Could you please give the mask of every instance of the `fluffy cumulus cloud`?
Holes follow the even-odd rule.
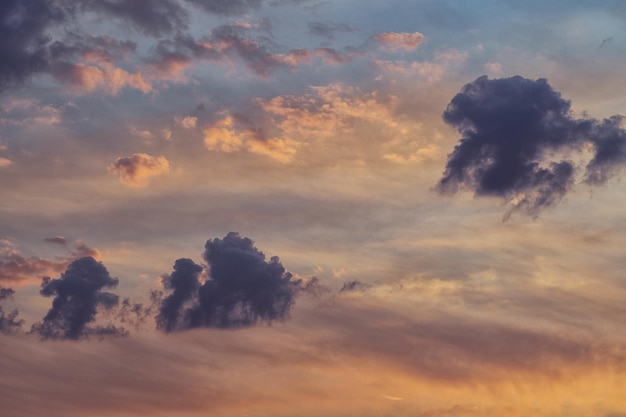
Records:
[[[575,117],[570,108],[570,103],[551,87],[545,79],[531,80],[519,76],[500,79],[489,79],[483,76],[468,84],[453,98],[443,115],[444,121],[458,130],[462,138],[449,156],[443,176],[438,184],[438,189],[445,193],[454,193],[463,188],[472,189],[477,196],[496,196],[511,202],[513,211],[520,211],[536,217],[542,209],[557,204],[576,183],[577,163],[571,159],[572,154],[580,159],[585,159],[585,149],[592,157],[584,162],[584,182],[595,185],[605,184],[626,163],[626,132],[622,127],[623,116],[616,116],[603,120]]]
[[[118,176],[121,182],[132,187],[142,187],[147,186],[150,178],[170,172],[170,162],[163,156],[156,157],[143,153],[137,153],[129,157],[120,157],[112,164],[108,168],[110,172]]]
[[[111,325],[103,326],[88,326],[95,321],[98,308],[110,309],[116,306],[119,300],[117,295],[102,290],[116,287],[118,283],[118,278],[112,278],[103,264],[90,257],[82,257],[71,263],[58,279],[53,279],[45,276],[41,285],[41,294],[46,297],[54,296],[52,307],[42,321],[33,325],[32,332],[38,334],[44,339],[71,339],[76,340],[90,336],[115,335],[124,334],[124,331]]]
[[[292,275],[287,272],[276,256],[267,261],[264,254],[255,247],[253,241],[234,232],[230,232],[223,239],[217,238],[206,241],[204,257],[209,266],[208,278],[201,284],[199,276],[203,268],[188,259],[180,259],[176,261],[172,275],[164,277],[164,287],[172,292],[163,301],[157,321],[160,328],[167,331],[200,327],[233,328],[252,326],[260,321],[269,322],[286,318],[295,301],[295,297],[300,287],[300,280],[292,280]]]

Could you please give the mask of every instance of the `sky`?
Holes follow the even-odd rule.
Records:
[[[626,6],[621,0],[229,0],[2,0],[0,10],[0,414],[15,417],[169,416],[412,417],[626,417],[626,304],[626,218],[626,170]]]

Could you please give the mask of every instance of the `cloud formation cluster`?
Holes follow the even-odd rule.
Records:
[[[622,128],[623,116],[615,116],[601,121],[589,118],[576,118],[570,108],[570,103],[551,87],[545,79],[531,80],[518,76],[493,80],[483,76],[468,84],[452,99],[443,115],[444,121],[458,130],[462,138],[449,156],[444,174],[438,184],[438,190],[444,193],[454,193],[463,188],[473,190],[476,196],[493,196],[500,197],[512,203],[512,211],[519,211],[536,217],[542,209],[557,204],[575,184],[575,175],[579,170],[577,164],[567,157],[573,154],[584,160],[586,151],[591,153],[591,158],[583,162],[584,183],[602,186],[626,163],[626,131]]]
[[[273,257],[267,262],[264,254],[255,247],[253,241],[234,232],[230,232],[222,239],[217,238],[206,241],[204,259],[209,264],[208,277],[201,285],[200,278],[202,267],[187,259],[178,259],[174,266],[174,272],[163,279],[165,288],[173,291],[163,301],[158,319],[158,325],[162,330],[169,331],[201,327],[234,328],[251,326],[261,321],[270,322],[286,318],[293,304],[301,282],[292,279],[292,275],[285,270],[278,257]]]

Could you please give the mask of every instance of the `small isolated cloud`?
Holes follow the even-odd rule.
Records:
[[[190,116],[186,116],[181,119],[177,120],[177,124],[184,128],[185,129],[195,129],[197,125],[198,118],[196,117]]]
[[[458,130],[462,137],[448,158],[447,165],[437,188],[441,193],[454,193],[463,188],[473,190],[476,196],[494,196],[503,198],[512,205],[505,217],[518,210],[535,218],[542,209],[557,204],[575,184],[577,164],[566,157],[573,154],[585,161],[586,155],[582,150],[588,150],[593,156],[584,162],[584,183],[602,186],[626,164],[626,131],[622,128],[624,116],[616,116],[603,120],[575,118],[570,109],[570,103],[551,87],[545,79],[531,80],[519,76],[490,80],[485,75],[468,84],[452,99],[443,115],[444,121]]]
[[[373,36],[372,38],[382,49],[394,52],[401,50],[410,51],[414,50],[425,41],[425,36],[421,33],[418,32],[408,33],[385,32]]]
[[[9,159],[2,157],[0,157],[0,168],[6,167],[12,164],[14,162]]]
[[[206,242],[204,257],[209,266],[208,277],[201,285],[200,278],[202,267],[187,259],[178,259],[174,266],[174,271],[171,275],[165,276],[163,282],[166,289],[173,292],[163,300],[157,322],[161,330],[170,331],[201,327],[232,328],[252,326],[259,322],[270,322],[286,318],[301,287],[299,280],[293,280],[291,274],[285,270],[278,257],[273,257],[267,262],[264,254],[255,247],[253,241],[234,232],[230,232],[222,239],[217,238]]]
[[[149,179],[155,176],[161,175],[169,172],[170,168],[170,162],[163,156],[156,157],[143,153],[137,153],[129,157],[120,157],[112,164],[108,168],[110,172],[118,176],[121,182],[132,187],[143,187],[148,185]]]
[[[125,332],[111,325],[105,326],[87,326],[95,321],[98,308],[110,309],[118,305],[119,300],[117,295],[102,290],[116,287],[118,283],[118,278],[112,278],[102,263],[97,261],[92,257],[82,257],[71,263],[58,279],[44,278],[41,285],[41,295],[48,297],[54,296],[52,307],[42,321],[33,325],[32,332],[38,334],[44,339],[69,339],[76,340],[90,336],[121,335]]]
[[[59,236],[54,236],[56,237],[46,238],[43,240],[48,243],[56,244],[64,246],[67,244],[67,240],[65,237]]]

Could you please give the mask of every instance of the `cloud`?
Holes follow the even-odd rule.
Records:
[[[204,127],[204,143],[208,150],[215,151],[219,151],[227,153],[235,152],[245,149],[250,152],[267,156],[277,161],[285,163],[291,162],[297,151],[297,145],[294,141],[287,138],[271,137],[266,137],[261,129],[241,126],[246,123],[239,123],[232,114],[226,114],[221,118],[210,124]]]
[[[164,299],[158,319],[159,326],[167,331],[201,327],[232,328],[252,326],[261,321],[269,322],[285,319],[294,303],[294,299],[300,287],[300,281],[292,280],[292,275],[287,272],[277,257],[272,257],[269,262],[265,260],[265,255],[255,247],[253,241],[234,232],[230,232],[222,239],[217,238],[206,242],[204,256],[209,265],[209,276],[201,286],[198,277],[202,268],[188,259],[177,259],[172,275],[164,277],[164,284],[167,290],[173,288],[174,292]],[[180,307],[193,300],[193,304],[182,312]]]
[[[371,284],[364,283],[357,280],[353,280],[351,281],[345,282],[339,291],[340,293],[343,292],[363,292],[367,290],[367,289],[371,287]]]
[[[121,157],[108,167],[109,171],[119,177],[121,182],[132,187],[142,187],[147,186],[149,178],[167,173],[170,169],[169,161],[163,156],[156,157],[143,153],[137,153],[129,157]]]
[[[248,131],[238,132],[235,129],[235,122],[233,116],[228,114],[222,118],[204,127],[204,141],[206,148],[212,151],[217,150],[223,152],[229,153],[237,151],[241,148],[244,141],[249,135]]]
[[[442,80],[445,76],[465,62],[467,58],[467,53],[461,52],[455,49],[449,49],[442,51],[437,51],[434,55],[432,60],[428,61],[381,60],[383,59],[377,59],[372,62],[372,66],[376,69],[381,70],[393,75],[402,75],[410,79],[413,79],[418,76],[424,79],[429,83],[434,83]]]
[[[97,64],[89,65],[81,63],[58,62],[52,67],[51,71],[58,80],[69,83],[81,90],[88,92],[92,92],[96,90],[101,90],[107,92],[112,95],[117,95],[123,88],[128,87],[136,89],[146,93],[152,92],[153,88],[150,82],[145,79],[141,72],[131,73],[115,66],[108,62],[103,61]]]
[[[161,40],[155,49],[155,56],[147,62],[151,67],[159,72],[161,77],[177,79],[181,78],[180,73],[186,68],[193,64],[194,60],[206,60],[225,65],[231,66],[240,59],[252,73],[260,77],[266,78],[272,75],[276,70],[294,70],[301,65],[310,64],[316,57],[328,64],[343,64],[363,54],[357,50],[349,49],[338,51],[331,48],[295,49],[285,52],[272,52],[264,45],[245,35],[249,29],[244,25],[238,24],[221,25],[212,30],[208,35],[197,40],[187,34],[179,34],[172,39]]]
[[[163,299],[157,320],[157,324],[159,328],[167,332],[186,326],[178,320],[183,316],[181,309],[185,303],[191,301],[197,294],[200,284],[199,275],[204,269],[189,259],[182,258],[175,261],[173,274],[165,275],[162,280],[165,289],[174,291],[170,295]]]
[[[44,71],[48,65],[49,54],[47,49],[50,39],[46,34],[47,29],[65,20],[65,16],[61,9],[53,2],[45,0],[5,0],[0,3],[0,92],[11,86],[17,86],[34,74]]]
[[[248,12],[249,10],[259,8],[262,2],[261,0],[185,0],[189,3],[198,6],[208,12],[220,15],[239,15]]]
[[[394,52],[401,50],[410,51],[414,50],[425,41],[425,36],[419,32],[407,33],[385,32],[373,36],[372,38],[382,49]]]
[[[56,244],[64,246],[67,244],[67,240],[65,237],[59,236],[54,236],[56,237],[49,238],[45,238],[44,241],[48,243]]]
[[[12,310],[10,313],[5,313],[3,308],[0,304],[0,334],[15,334],[20,333],[23,325],[23,320],[18,320],[17,317],[19,313],[17,309]],[[9,288],[0,287],[0,302],[13,297],[14,291],[13,289]]]
[[[185,129],[195,129],[197,125],[198,118],[196,117],[190,116],[186,116],[181,119],[177,119],[176,121],[179,125]]]
[[[136,29],[148,35],[157,36],[173,32],[179,30],[186,30],[189,17],[187,11],[175,0],[143,0],[140,2],[133,0],[83,0],[81,7],[85,10],[89,10],[106,13],[129,23]]]
[[[444,174],[437,187],[441,193],[454,193],[463,188],[473,190],[476,196],[499,196],[512,204],[506,216],[517,210],[534,217],[543,209],[557,204],[575,184],[576,163],[564,157],[568,152],[584,159],[584,150],[593,154],[586,164],[584,183],[602,185],[616,173],[626,161],[626,131],[621,128],[623,117],[617,116],[601,121],[593,119],[575,119],[570,109],[570,103],[551,87],[545,79],[531,80],[518,76],[491,80],[484,76],[468,84],[452,99],[443,115],[444,121],[458,130],[462,138],[449,156]]]
[[[74,243],[74,247],[69,252],[69,256],[57,257],[51,260],[34,256],[26,256],[20,252],[18,244],[5,239],[0,239],[0,282],[22,283],[41,279],[42,276],[56,274],[64,270],[70,262],[79,257],[88,256],[94,256],[97,260],[100,256],[100,252],[96,249],[90,247],[79,241]],[[65,238],[59,237],[45,239],[45,242],[57,244],[67,247],[67,242]]]
[[[9,282],[16,283],[29,280],[40,279],[42,275],[60,272],[68,263],[67,259],[54,260],[50,260],[33,256],[25,256],[18,250],[18,246],[14,243],[7,240],[0,239],[0,282]]]
[[[72,262],[57,280],[45,276],[41,285],[41,295],[48,297],[54,296],[52,307],[44,318],[42,322],[34,324],[31,331],[38,334],[44,339],[69,339],[76,340],[90,336],[119,335],[125,334],[123,330],[110,325],[89,327],[88,323],[94,322],[98,307],[109,309],[117,305],[119,300],[117,295],[102,290],[106,288],[115,288],[118,284],[118,278],[112,278],[102,263],[97,261],[92,257],[83,257]]]
[[[13,289],[9,288],[0,287],[0,301],[2,301],[12,297],[15,291]]]
[[[309,32],[314,35],[326,38],[330,40],[334,39],[335,33],[340,32],[344,33],[355,32],[360,30],[348,24],[338,24],[319,22],[309,22],[308,24]]]

